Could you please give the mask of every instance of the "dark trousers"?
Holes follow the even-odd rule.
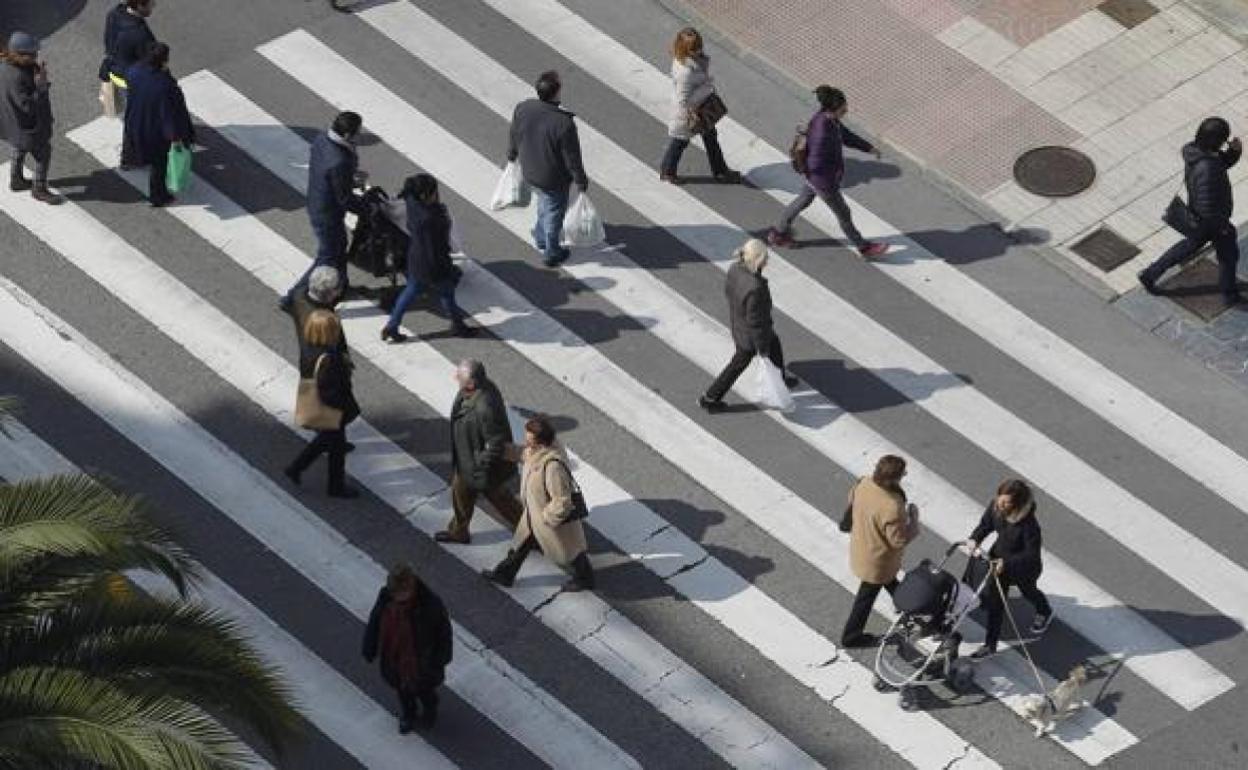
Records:
[[[829,207],[836,217],[842,231],[855,247],[861,248],[867,243],[854,224],[849,206],[839,188],[833,188],[825,192],[817,192],[807,183],[796,198],[786,207],[776,228],[778,232],[789,233],[796,217],[812,203],[816,197],[821,198]]]
[[[305,289],[311,274],[317,267],[328,265],[337,269],[339,273],[339,296],[344,296],[348,286],[348,279],[346,265],[346,254],[348,246],[348,235],[343,219],[324,222],[312,222],[312,228],[318,244],[316,257],[301,277],[285,294],[285,303],[292,302],[297,292]]]
[[[292,463],[291,468],[296,474],[301,474],[323,453],[328,453],[328,491],[335,492],[343,490],[345,475],[346,438],[344,429],[333,430],[318,431]]]
[[[523,514],[523,507],[507,488],[504,482],[481,493],[469,486],[466,480],[456,471],[453,475],[451,484],[453,517],[446,530],[456,537],[461,537],[469,534],[469,525],[474,512],[476,501],[479,494],[484,496],[494,507],[513,532]]]
[[[699,135],[703,140],[712,174],[716,175],[726,173],[728,168],[718,141],[716,129],[712,128]],[[681,156],[690,143],[690,139],[671,138],[669,142],[660,164],[660,172],[664,174],[676,175]]]
[[[151,164],[149,170],[149,201],[155,204],[165,204],[173,198],[168,189],[166,183],[169,150],[172,145],[164,145],[159,152],[151,157]]]
[[[42,145],[30,150],[13,149],[11,155],[11,173],[14,178],[21,176],[26,157],[29,153],[35,162],[34,173],[34,181],[39,184],[46,184],[48,176],[52,147],[50,141]]]
[[[1022,594],[1034,608],[1037,614],[1047,616],[1053,613],[1046,596],[1037,587],[1036,578],[1024,579],[1017,579],[1001,576],[999,579],[1001,587],[999,592],[994,580],[990,580],[983,593],[982,600],[987,612],[987,624],[985,644],[995,647],[999,640],[1005,611],[1002,592],[1008,597],[1011,586],[1017,586]]]
[[[1141,278],[1150,283],[1158,281],[1165,272],[1171,268],[1185,263],[1194,257],[1210,241],[1214,246],[1219,267],[1219,286],[1224,298],[1231,299],[1238,294],[1236,272],[1239,255],[1236,228],[1228,223],[1209,232],[1203,231],[1189,237],[1185,237],[1169,249],[1141,273]]]
[[[418,707],[425,721],[431,723],[436,717],[439,701],[436,687],[426,687],[424,688],[400,689],[398,693],[400,704],[400,712],[402,721],[409,722],[415,721],[418,713]]]
[[[842,644],[847,644],[863,633],[876,599],[881,588],[886,589],[891,596],[895,590],[899,581],[894,579],[885,584],[880,584],[861,582],[842,633]]]
[[[732,358],[706,391],[706,398],[712,401],[720,401],[748,366],[756,355],[757,351],[737,348]],[[784,370],[784,359],[782,347],[779,338],[773,334],[766,355],[779,369]]]

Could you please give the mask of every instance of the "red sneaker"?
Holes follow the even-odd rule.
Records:
[[[886,254],[888,250],[888,244],[881,242],[869,242],[858,250],[863,257],[872,258]]]

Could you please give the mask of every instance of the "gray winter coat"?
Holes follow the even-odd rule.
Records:
[[[514,112],[509,135],[508,160],[514,161],[518,159],[524,179],[530,185],[540,190],[551,191],[564,191],[573,181],[581,188],[587,187],[587,178],[582,165],[579,137],[572,113],[554,104],[531,98],[519,104]]]
[[[669,137],[687,140],[693,136],[689,122],[689,112],[695,109],[715,91],[713,80],[709,73],[709,58],[705,56],[687,58],[684,62],[673,60],[671,68],[671,78],[673,82],[673,105],[668,127]]]
[[[774,333],[771,314],[772,304],[768,283],[762,276],[751,272],[738,260],[729,268],[725,289],[729,308],[732,337],[737,349],[757,352],[764,354],[769,350]]]
[[[48,87],[36,86],[34,66],[21,66],[5,61],[0,61],[0,136],[17,150],[32,151],[47,144],[52,137],[53,119]]]
[[[1233,209],[1232,187],[1227,170],[1239,160],[1241,152],[1229,148],[1218,152],[1205,152],[1192,143],[1183,146],[1182,153],[1185,164],[1185,183],[1189,207],[1200,218],[1203,229],[1220,230],[1229,222]]]

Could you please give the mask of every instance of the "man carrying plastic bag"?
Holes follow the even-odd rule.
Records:
[[[493,193],[490,203],[491,210],[501,210],[510,206],[527,207],[530,200],[530,189],[524,180],[518,163],[510,161],[506,165]]]
[[[526,100],[516,107],[511,124],[507,157],[510,164],[518,159],[522,178],[536,193],[538,200],[537,221],[532,232],[535,245],[544,255],[544,265],[554,267],[568,259],[570,252],[562,243],[563,224],[569,201],[569,186],[574,183],[583,195],[588,188],[588,180],[582,165],[578,133],[572,113],[559,106],[561,83],[557,72],[549,71],[540,75],[535,85],[537,98]],[[500,184],[508,178],[506,169]]]
[[[585,194],[581,193],[571,205],[564,218],[560,244],[566,247],[579,247],[595,246],[606,242],[605,229],[596,209]]]

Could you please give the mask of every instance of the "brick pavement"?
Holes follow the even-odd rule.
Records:
[[[872,135],[903,151],[981,201],[1009,227],[1027,229],[1116,294],[1119,307],[1138,322],[1248,385],[1248,312],[1233,309],[1207,323],[1169,301],[1140,294],[1134,274],[1175,240],[1158,217],[1181,183],[1180,149],[1203,117],[1218,113],[1231,121],[1237,133],[1248,133],[1248,2],[1237,0],[774,0],[679,0],[693,15],[806,86],[826,81],[843,87],[851,99],[853,119]],[[1060,201],[1026,193],[1012,178],[1013,161],[1026,149],[1049,144],[1074,146],[1093,158],[1099,172],[1088,191]],[[1069,247],[1104,226],[1140,251],[1136,257],[1106,272],[1077,256]],[[1233,170],[1241,225],[1248,215],[1248,159]]]

